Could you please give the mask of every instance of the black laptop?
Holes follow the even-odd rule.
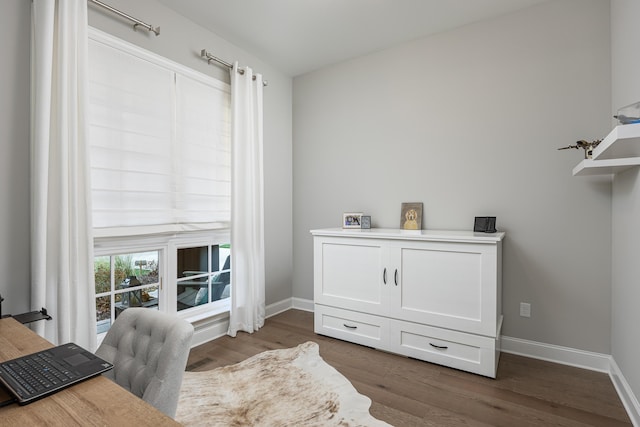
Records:
[[[0,382],[15,398],[20,405],[24,405],[107,371],[113,368],[112,364],[103,360],[92,353],[73,343],[69,343],[0,363]]]

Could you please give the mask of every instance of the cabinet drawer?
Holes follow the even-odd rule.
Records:
[[[422,360],[495,378],[499,353],[499,348],[497,340],[491,338],[402,321],[390,320],[390,340],[391,351],[399,353]]]
[[[316,304],[314,311],[314,331],[319,334],[328,336],[380,349],[387,349],[389,341],[389,319],[382,317]]]

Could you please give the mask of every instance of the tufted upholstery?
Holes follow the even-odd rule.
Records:
[[[104,340],[96,352],[98,356],[114,364],[114,369],[105,374],[109,378],[171,417],[175,416],[180,388],[194,330],[191,324],[175,316],[152,309],[132,307],[125,310],[120,314],[108,332]]]

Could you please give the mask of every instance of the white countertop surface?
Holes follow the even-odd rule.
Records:
[[[501,241],[505,237],[505,232],[485,233],[469,231],[470,230],[417,230],[387,229],[383,228],[361,229],[326,228],[324,229],[315,229],[310,231],[312,235],[317,236],[351,237],[366,238],[395,239],[411,240],[436,241],[474,242],[479,243],[485,242],[490,243]]]

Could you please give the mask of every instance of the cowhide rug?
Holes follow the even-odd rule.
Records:
[[[371,399],[358,393],[349,381],[320,357],[318,344],[308,341],[294,348],[266,351],[237,364],[202,372],[185,372],[175,419],[186,426],[361,426],[381,427],[390,425],[371,416],[369,412]]]

